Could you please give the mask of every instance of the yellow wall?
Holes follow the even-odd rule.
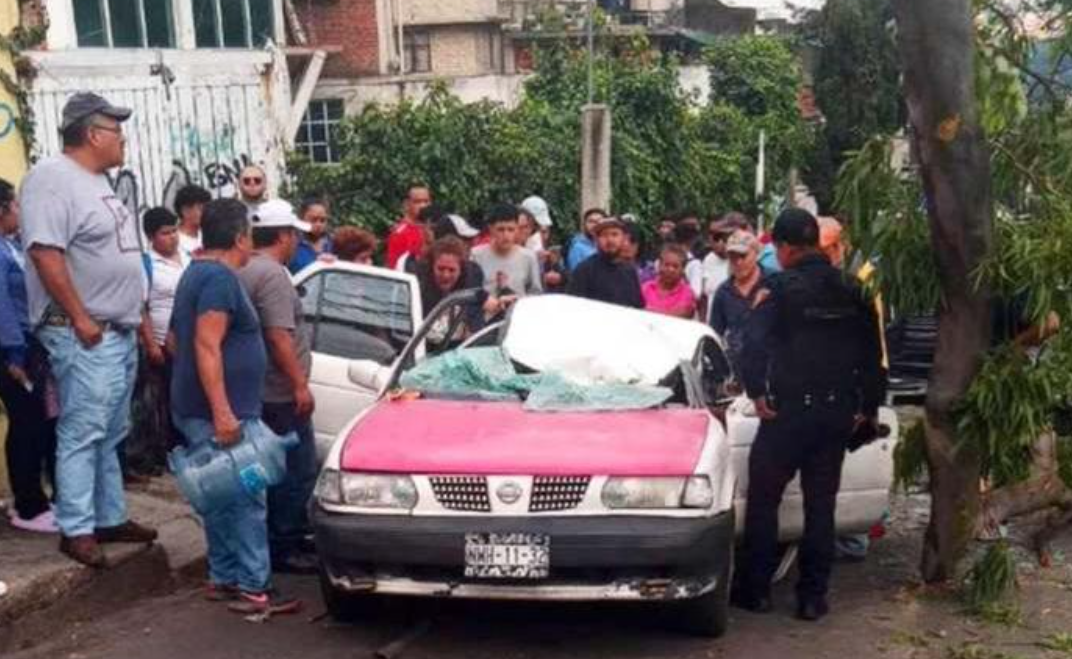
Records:
[[[22,138],[14,123],[18,107],[17,100],[0,84],[0,177],[17,185],[26,171],[27,166]],[[18,23],[19,19],[18,0],[0,0],[0,34],[7,36]],[[15,74],[10,55],[5,52],[0,52],[0,68],[13,78]]]
[[[15,112],[17,112],[17,100],[0,84],[0,177],[17,185],[26,171],[27,166],[23,142],[19,132],[14,125]],[[18,0],[0,0],[0,34],[7,36],[18,23],[19,19]],[[8,491],[5,454],[3,448],[7,432],[7,419],[0,403],[0,494]],[[9,75],[14,77],[14,68],[9,53],[0,52],[0,67]]]

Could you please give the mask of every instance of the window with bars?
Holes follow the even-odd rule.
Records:
[[[344,108],[342,99],[311,100],[300,126],[295,143],[296,149],[307,154],[314,163],[337,163],[340,159],[336,142],[338,126],[344,114]]]
[[[426,31],[414,30],[404,32],[403,39],[404,65],[404,73],[419,73],[432,71],[431,45],[430,33]]]
[[[196,45],[200,48],[255,48],[264,46],[268,40],[273,38],[273,0],[192,0],[193,8]]]
[[[80,47],[148,48],[174,48],[174,26],[171,0],[74,0],[73,4],[77,39]]]

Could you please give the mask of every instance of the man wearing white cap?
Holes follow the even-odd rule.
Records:
[[[301,301],[291,281],[286,264],[290,263],[300,243],[302,234],[310,231],[310,225],[297,217],[291,205],[284,200],[270,200],[261,204],[250,217],[254,252],[249,263],[237,273],[258,314],[269,358],[264,386],[262,419],[276,434],[297,433],[301,444],[287,453],[287,473],[283,482],[268,491],[268,528],[272,567],[275,572],[313,573],[316,569],[315,558],[303,550],[304,539],[309,530],[305,507],[314,489],[317,471],[314,437],[310,420],[314,402],[309,386],[311,359],[309,334],[304,326]]]
[[[545,250],[544,234],[549,230],[553,223],[547,202],[539,196],[530,196],[521,203],[521,210],[535,222],[531,235],[524,246],[538,254]]]

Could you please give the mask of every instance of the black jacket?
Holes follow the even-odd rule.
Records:
[[[618,263],[600,252],[582,262],[573,272],[567,290],[568,294],[593,300],[641,309],[645,306],[636,269],[631,265]]]
[[[768,277],[766,284],[769,293],[751,313],[746,325],[742,361],[742,379],[749,397],[754,399],[769,393],[786,401],[808,395],[845,394],[858,396],[860,408],[866,414],[874,414],[885,396],[885,378],[882,370],[878,323],[873,304],[855,278],[832,266],[823,255],[808,255],[791,269]]]

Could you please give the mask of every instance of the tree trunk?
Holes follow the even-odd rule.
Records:
[[[978,118],[974,86],[974,32],[971,0],[894,0],[910,120],[915,133],[933,245],[943,294],[936,354],[927,397],[925,422],[932,501],[931,517],[921,560],[922,577],[930,583],[955,577],[957,565],[972,538],[979,511],[980,456],[976,447],[958,442],[952,410],[973,381],[990,340],[989,290],[975,285],[973,274],[992,249],[992,210],[988,148]]]

